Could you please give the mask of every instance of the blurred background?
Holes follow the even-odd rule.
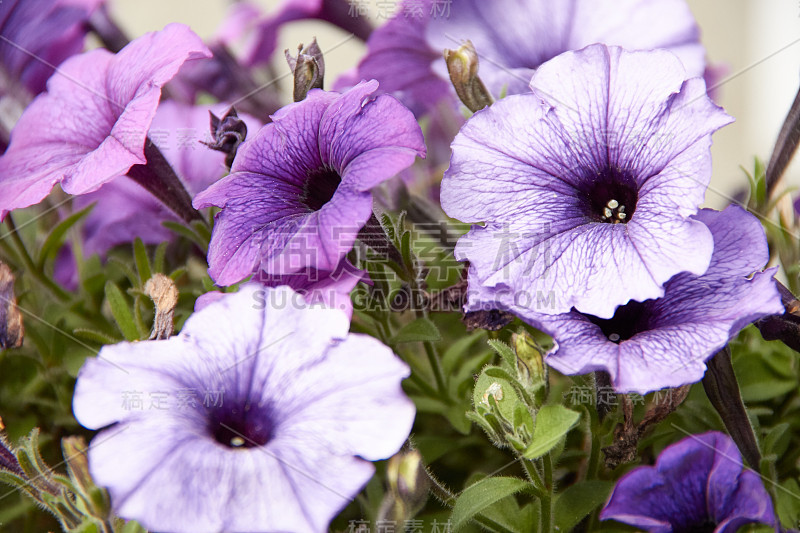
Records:
[[[711,186],[706,196],[706,206],[717,208],[726,206],[730,197],[748,184],[741,166],[752,172],[754,157],[768,159],[779,130],[800,85],[800,0],[687,0],[698,22],[711,64],[726,68],[717,88],[717,101],[737,121],[714,134],[714,172]],[[115,0],[110,3],[113,15],[132,37],[161,28],[170,21],[188,23],[201,37],[210,37],[224,19],[230,2],[226,0]],[[303,21],[286,24],[280,33],[277,50],[292,49],[316,36],[323,50],[342,42],[348,34],[321,22]],[[365,52],[365,44],[354,37],[326,55],[326,88],[341,73],[356,65]],[[377,25],[386,21],[375,18],[380,5],[384,11],[400,1],[367,0],[363,3]],[[800,188],[800,163],[796,159],[784,177],[784,185]],[[277,10],[283,0],[255,0],[267,14]],[[281,82],[287,89],[290,79],[286,76]]]

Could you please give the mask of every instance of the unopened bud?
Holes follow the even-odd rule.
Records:
[[[534,395],[537,401],[543,402],[546,396],[548,381],[547,368],[543,361],[542,351],[534,339],[525,331],[522,330],[512,335],[512,340],[517,358],[517,369],[520,382]]]
[[[217,117],[213,112],[209,112],[210,116],[210,129],[213,142],[209,143],[202,143],[210,148],[227,154],[225,164],[230,168],[234,159],[239,145],[245,140],[247,133],[247,127],[244,121],[239,118],[235,108],[231,107],[221,118]]]
[[[388,519],[403,520],[413,517],[425,504],[428,498],[428,491],[430,482],[423,463],[421,455],[418,450],[409,450],[400,452],[389,459],[387,466],[387,477],[389,488],[387,500],[384,504],[384,517]]]
[[[14,291],[14,277],[9,267],[0,261],[0,349],[18,348],[23,344],[24,328],[21,314],[17,306]]]
[[[155,307],[155,315],[153,329],[150,339],[166,339],[172,336],[174,328],[173,323],[174,310],[177,305],[179,293],[172,279],[163,274],[156,273],[147,281],[144,287],[144,293],[153,300]]]
[[[16,457],[6,439],[4,434],[0,434],[0,471],[5,470],[23,478],[26,477]]]
[[[478,76],[478,69],[479,63],[477,53],[471,41],[467,42],[456,50],[444,49],[444,55],[451,81],[459,98],[465,106],[473,112],[477,111],[492,104],[493,100],[489,92]]]
[[[310,90],[316,88],[323,88],[325,66],[322,52],[314,38],[311,44],[304,48],[302,44],[298,47],[298,54],[296,58],[291,55],[288,49],[285,50],[285,57],[294,76],[294,82],[293,97],[295,102],[304,100]]]

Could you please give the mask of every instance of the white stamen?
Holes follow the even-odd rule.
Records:
[[[617,215],[617,217],[621,220],[625,219],[627,215],[623,212],[619,212]]]
[[[234,436],[236,437],[231,438],[230,444],[234,447],[240,447],[244,445],[245,444],[245,440],[238,436]]]
[[[611,208],[610,210],[607,206],[603,211],[605,217],[610,218],[611,218],[613,214]]]
[[[614,199],[610,200],[609,200],[607,204],[608,208],[613,209],[617,208],[619,205],[618,201],[617,201]]]
[[[624,213],[625,209],[625,206],[623,205],[621,206],[620,206],[618,210],[620,213]]]
[[[616,334],[617,333],[611,333],[608,338],[613,342],[616,342],[620,340],[620,335]]]

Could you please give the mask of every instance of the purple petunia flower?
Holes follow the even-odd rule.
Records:
[[[541,312],[562,313],[573,308],[608,319],[620,303],[663,296],[663,283],[682,270],[701,275],[709,265],[713,238],[703,223],[689,218],[702,202],[711,175],[710,133],[733,120],[707,98],[702,78],[685,80],[685,71],[675,56],[667,51],[627,52],[619,48],[594,45],[577,52],[567,52],[541,66],[530,83],[534,94],[510,96],[475,114],[463,127],[453,143],[451,165],[443,178],[441,200],[446,214],[464,222],[486,222],[484,227],[476,226],[457,242],[456,258],[471,261],[470,283],[519,293],[555,295],[553,306]]]
[[[40,0],[35,2],[20,0],[6,0],[0,3],[0,69],[3,81],[0,85],[0,96],[11,88],[6,84],[18,82],[33,96],[43,91],[47,80],[62,61],[82,50],[87,30],[87,22],[90,15],[105,0]]]
[[[495,95],[527,92],[531,74],[543,63],[566,51],[579,49],[597,42],[633,50],[667,49],[679,56],[691,77],[702,76],[705,66],[705,52],[699,41],[699,31],[685,0],[579,0],[567,2],[547,0],[494,0],[490,2],[478,0],[427,0],[423,2],[408,0],[389,22],[374,31],[368,42],[368,53],[358,67],[359,77],[377,79],[385,90],[394,94],[418,113],[430,109],[443,98],[454,99],[455,94],[449,83],[441,50],[457,48],[467,38],[473,42],[480,56],[480,76]]]
[[[75,198],[72,203],[73,212],[95,203],[95,205],[82,224],[82,255],[87,258],[97,253],[102,259],[113,246],[133,242],[137,236],[146,244],[156,244],[174,239],[175,234],[162,224],[166,221],[181,221],[172,211],[141,186],[132,180],[120,177],[110,181],[97,190]],[[225,154],[209,149],[200,142],[212,142],[209,127],[209,107],[191,106],[168,100],[159,104],[148,134],[149,139],[158,146],[190,194],[194,194],[206,188],[227,173]],[[63,252],[57,262],[54,274],[57,281],[68,287],[76,287],[78,281],[73,256]],[[252,133],[262,125],[250,115],[240,115]],[[229,107],[224,105],[214,105],[211,110],[221,116]]]
[[[742,526],[751,523],[777,525],[770,497],[756,472],[743,468],[740,453],[733,441],[724,433],[709,432],[701,435],[692,435],[664,449],[654,466],[639,467],[629,472],[619,480],[608,502],[599,517],[604,520],[613,519],[653,533],[677,533],[699,531],[719,533],[735,533]]]
[[[478,309],[481,301],[514,312],[552,336],[557,344],[545,359],[549,365],[566,374],[580,374],[601,370],[609,372],[614,388],[619,392],[637,392],[642,394],[668,387],[675,387],[699,381],[705,373],[705,362],[717,352],[746,325],[762,317],[784,312],[773,276],[774,271],[759,272],[769,259],[766,237],[759,221],[738,206],[730,206],[724,211],[701,210],[694,218],[708,226],[714,238],[714,251],[709,268],[702,276],[680,273],[666,283],[664,297],[642,302],[633,301],[619,307],[611,318],[604,319],[575,311],[557,315],[546,315],[510,302],[521,295],[501,294],[483,289],[484,294],[472,294],[473,304]]]
[[[209,251],[209,274],[219,285],[230,285],[243,279],[260,269],[271,274],[284,275],[310,267],[323,271],[333,271],[352,246],[358,232],[372,214],[372,188],[412,164],[414,158],[425,154],[421,131],[412,114],[391,96],[375,96],[377,81],[361,83],[343,94],[312,89],[305,100],[287,106],[273,116],[273,120],[239,148],[230,174],[195,197],[194,206],[200,208],[213,205],[223,208],[217,215]]]
[[[10,145],[0,161],[0,220],[9,211],[38,203],[46,197],[56,183],[60,183],[66,193],[83,194],[95,190],[115,177],[126,174],[133,165],[145,163],[144,151],[145,139],[161,95],[161,87],[172,78],[186,60],[208,56],[209,52],[202,42],[188,27],[178,24],[170,24],[161,31],[144,35],[132,42],[116,55],[100,48],[66,60],[48,82],[47,92],[39,95],[26,110],[12,132]]]
[[[77,421],[92,429],[104,428],[89,451],[90,472],[97,484],[108,488],[115,511],[124,518],[135,519],[151,530],[179,532],[326,531],[330,520],[354,497],[375,472],[371,461],[387,458],[401,447],[411,428],[416,408],[399,386],[410,370],[385,346],[369,336],[348,333],[349,322],[341,311],[307,306],[288,286],[270,290],[251,283],[189,317],[180,335],[167,340],[117,344],[104,347],[98,358],[88,360],[79,373],[73,404]],[[148,400],[143,404],[135,403],[136,397]]]

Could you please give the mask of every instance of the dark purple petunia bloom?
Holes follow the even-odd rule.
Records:
[[[44,199],[56,183],[60,183],[64,191],[71,194],[82,194],[93,191],[117,176],[126,174],[134,164],[145,164],[144,150],[145,140],[161,96],[161,87],[171,79],[186,60],[208,56],[209,52],[200,39],[187,26],[172,23],[161,31],[145,35],[133,41],[116,55],[100,48],[66,60],[55,75],[48,81],[47,92],[38,96],[26,110],[12,132],[11,143],[0,161],[0,220],[10,211],[38,203]]]
[[[108,488],[115,511],[124,518],[135,519],[150,530],[178,532],[326,531],[330,520],[353,498],[375,472],[371,461],[388,458],[402,446],[413,424],[415,408],[399,386],[410,370],[390,349],[366,335],[348,334],[349,322],[341,311],[306,305],[302,296],[285,287],[270,290],[252,283],[192,314],[177,338],[105,346],[97,359],[89,359],[79,373],[72,407],[79,422],[91,429],[104,429],[89,450],[90,473],[97,484]]]
[[[757,473],[743,467],[740,453],[735,444],[727,435],[717,432],[709,432],[701,435],[692,435],[664,449],[654,466],[639,467],[629,472],[619,480],[608,502],[599,517],[604,520],[616,520],[653,533],[691,533],[696,532],[735,533],[743,525],[754,523],[777,525],[770,497]]]
[[[484,289],[482,294],[472,294],[473,305],[476,309],[488,304],[511,311],[553,336],[556,345],[546,357],[547,364],[566,374],[581,374],[601,370],[609,372],[614,388],[619,392],[637,392],[642,394],[668,387],[675,387],[699,381],[706,371],[705,362],[721,349],[747,325],[761,317],[784,312],[773,276],[774,271],[759,272],[770,257],[763,229],[756,218],[737,206],[732,206],[723,211],[702,210],[693,218],[707,225],[714,238],[714,251],[708,271],[699,276],[684,272],[667,281],[663,298],[641,302],[633,301],[617,308],[612,317],[605,319],[575,311],[557,315],[547,315],[511,302],[520,295],[502,294]]]
[[[13,83],[19,83],[32,97],[43,91],[47,80],[61,62],[83,49],[89,15],[105,0],[4,0],[0,5],[0,81],[0,96],[9,90],[14,90]]]
[[[522,2],[514,0],[426,0],[405,2],[392,20],[374,31],[368,42],[368,54],[359,65],[358,77],[378,79],[383,89],[396,95],[419,114],[420,109],[429,110],[443,98],[454,99],[455,94],[449,84],[441,50],[457,48],[464,40],[471,39],[480,56],[480,76],[496,97],[505,89],[507,94],[528,93],[528,84],[535,69],[545,62],[566,51],[579,49],[597,42],[633,50],[667,49],[679,56],[690,76],[702,76],[705,66],[705,52],[699,41],[699,31],[685,0],[579,0],[571,1],[533,0]]]
[[[631,52],[595,44],[580,51],[565,53],[539,67],[530,85],[535,93],[508,97],[473,115],[454,139],[451,164],[442,181],[441,201],[446,214],[464,222],[482,222],[459,240],[455,255],[473,266],[470,283],[529,295],[554,294],[554,305],[541,311],[560,314],[573,308],[609,319],[618,305],[663,296],[663,284],[680,271],[702,274],[708,268],[713,244],[709,230],[700,222],[689,218],[702,202],[711,175],[711,133],[732,120],[706,96],[702,78],[685,80],[685,71],[675,56],[667,51]]]
[[[194,206],[199,209],[213,205],[223,208],[217,215],[209,251],[209,273],[218,285],[232,285],[261,269],[270,274],[284,275],[310,267],[323,271],[333,271],[352,246],[358,232],[372,214],[372,188],[411,165],[415,158],[425,154],[421,131],[411,112],[390,96],[375,96],[377,81],[361,83],[343,94],[312,89],[305,100],[286,106],[273,116],[273,120],[240,147],[229,175],[195,197]]]

